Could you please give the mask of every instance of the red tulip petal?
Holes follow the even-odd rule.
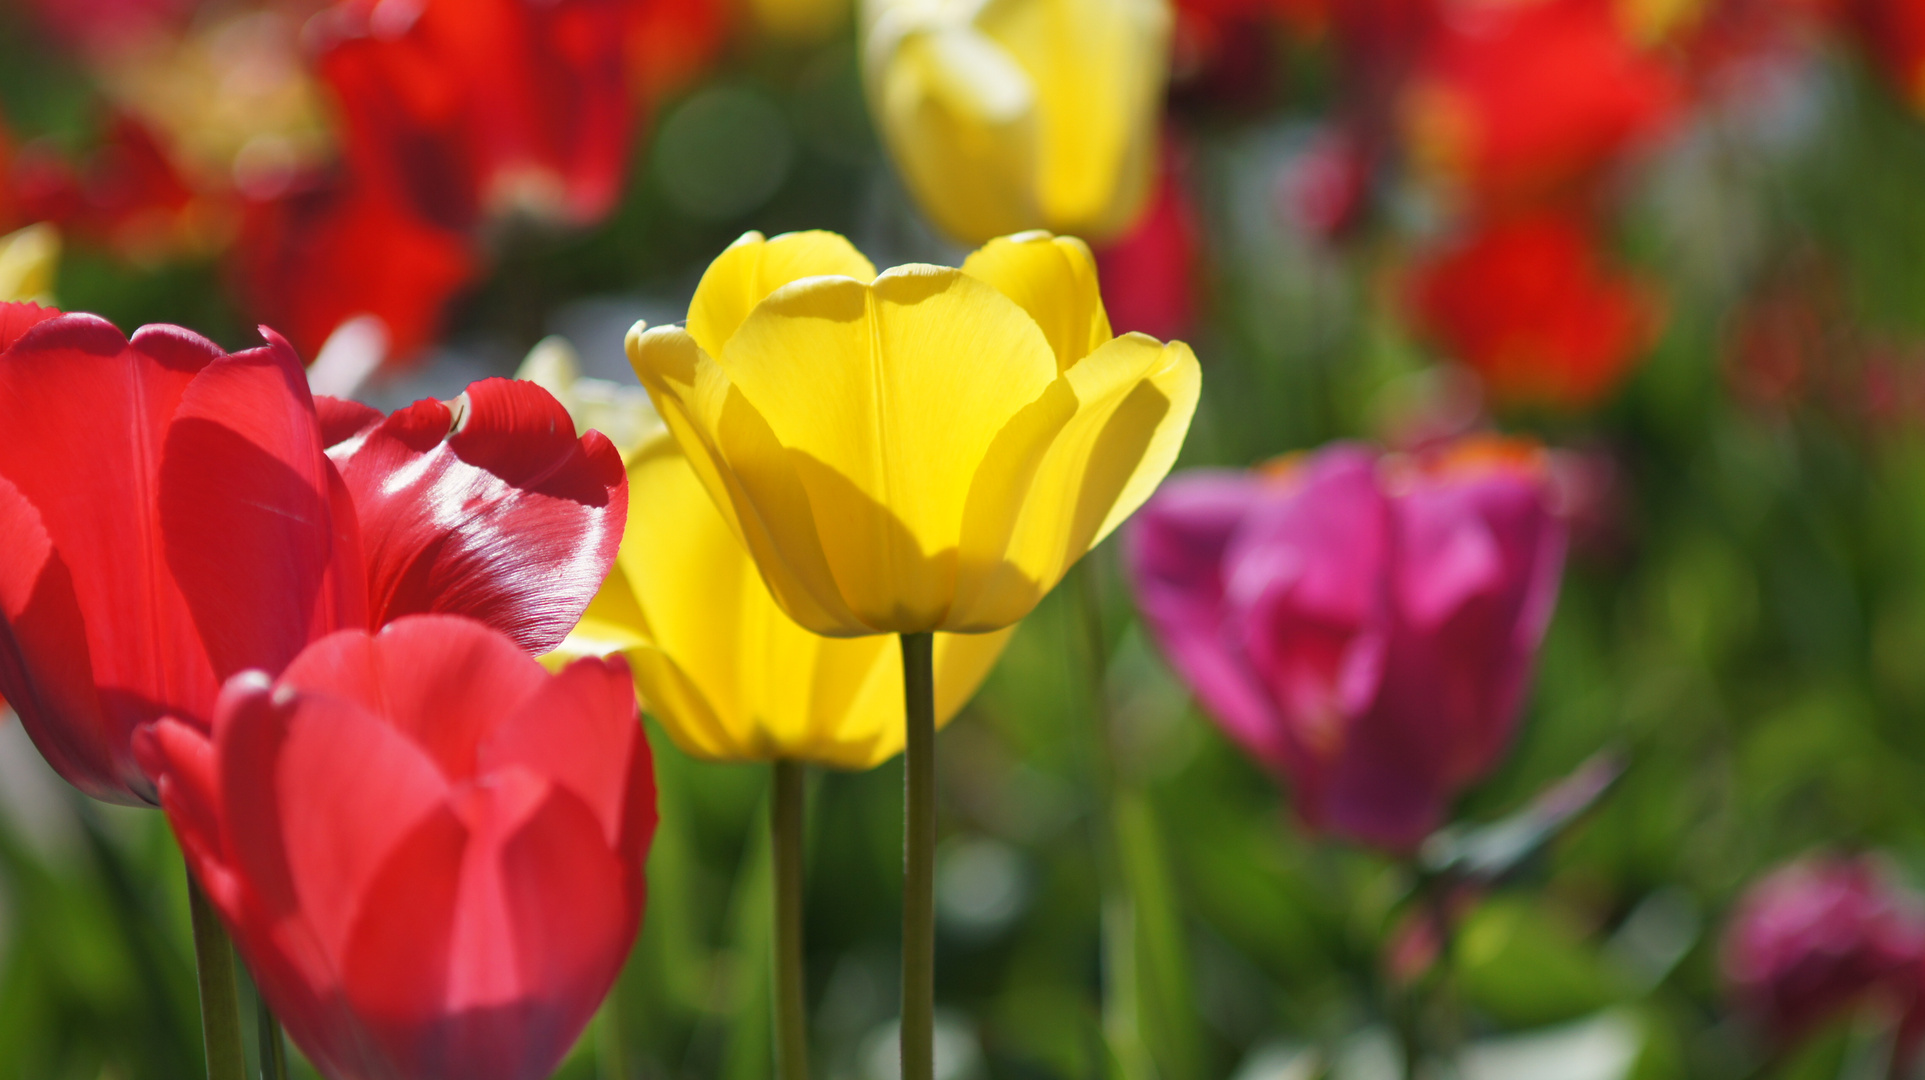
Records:
[[[446,1013],[455,926],[458,920],[464,856],[470,845],[467,829],[446,803],[439,803],[392,845],[376,871],[365,880],[355,921],[340,957],[340,976],[347,1002],[392,1060],[403,1065],[402,1076],[468,1076],[462,1071],[439,1068],[433,1059],[422,1061],[422,1030]]]
[[[471,790],[462,813],[473,837],[463,872],[461,898],[456,910],[446,1018],[434,1038],[446,1073],[483,1080],[508,1080],[549,1074],[588,1021],[625,960],[637,926],[641,897],[626,880],[625,867],[606,844],[596,815],[573,794],[522,768],[513,767],[491,775],[488,786]]]
[[[477,747],[506,716],[545,687],[550,679],[540,665],[502,636],[469,619],[443,616],[417,616],[398,620],[374,635],[343,633],[328,638],[306,651],[283,675],[283,685],[341,698],[391,723],[427,754],[450,781],[467,780],[477,772]]]
[[[40,323],[64,314],[58,309],[31,303],[8,302],[0,304],[0,353],[9,349],[27,330]]]
[[[545,681],[479,749],[479,770],[485,774],[510,765],[523,766],[571,791],[597,816],[609,846],[620,844],[627,818],[627,798],[636,752],[648,753],[639,722],[634,686],[625,661],[585,659],[573,663],[556,677]]]
[[[258,814],[265,819],[278,810],[279,839],[300,912],[330,956],[344,956],[368,892],[393,856],[425,822],[443,813],[449,793],[447,780],[430,756],[404,732],[350,700],[316,693],[300,695],[287,716],[276,756],[267,738],[256,743],[265,753],[246,753],[242,743],[222,740],[222,761],[240,847],[239,818]],[[247,801],[234,789],[248,782],[237,773],[272,776],[272,799]],[[261,829],[262,853],[276,839]],[[258,877],[261,862],[249,859],[250,868]]]
[[[212,362],[183,396],[167,436],[160,477],[160,510],[169,564],[186,597],[215,672],[221,679],[249,668],[279,673],[311,641],[339,628],[365,623],[365,590],[357,551],[336,544],[330,464],[323,451],[319,424],[297,356],[283,339],[273,335],[268,346]]]
[[[154,778],[168,819],[192,866],[219,856],[224,846],[214,745],[206,734],[187,724],[169,717],[136,732],[135,753],[143,769]]]
[[[74,644],[74,621],[81,620],[101,713],[45,715],[42,722],[86,726],[114,755],[112,771],[65,774],[84,789],[126,801],[150,794],[131,758],[132,729],[167,714],[204,721],[219,690],[189,610],[160,556],[163,549],[155,508],[163,433],[186,389],[201,370],[223,356],[214,344],[177,327],[148,327],[128,341],[110,323],[88,315],[65,315],[39,323],[0,356],[0,472],[38,513],[41,527],[70,578],[63,586],[47,580],[47,587],[72,592],[69,613],[57,615],[42,608],[36,620],[18,620],[19,609],[7,612],[18,655],[45,658]],[[20,670],[0,690],[18,700],[67,705],[84,702],[91,691],[76,685],[86,669],[71,659]],[[27,677],[75,685],[27,686]]]
[[[322,442],[325,447],[332,448],[369,431],[382,422],[384,417],[380,411],[361,403],[325,395],[314,395],[313,399],[319,419]]]
[[[126,799],[108,777],[134,791],[147,792],[141,771],[116,758],[94,684],[86,631],[69,570],[53,548],[39,514],[13,484],[0,475],[0,549],[10,553],[0,564],[0,683],[28,733],[46,760],[58,773],[95,798]]]
[[[396,413],[366,437],[343,465],[343,475],[356,498],[369,572],[370,615],[376,626],[410,613],[442,612],[469,616],[507,634],[532,654],[554,649],[578,620],[611,567],[626,519],[626,479],[618,451],[596,431],[578,439],[566,410],[538,385],[524,381],[489,379],[470,386],[460,417],[440,402],[424,401]]]

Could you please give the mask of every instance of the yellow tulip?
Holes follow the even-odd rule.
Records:
[[[1194,411],[1201,375],[1189,347],[1136,334],[1112,337],[1089,250],[1080,240],[1033,233],[992,241],[957,269],[911,264],[880,274],[840,235],[815,231],[768,239],[751,232],[716,259],[696,289],[686,328],[636,326],[626,340],[631,363],[731,529],[745,543],[776,601],[797,622],[815,633],[838,637],[940,631],[977,634],[1010,626],[1029,612],[1071,565],[1138,507],[1172,466]]]
[[[871,0],[863,58],[865,84],[884,142],[915,199],[941,229],[970,244],[1038,226],[1106,241],[1130,227],[1150,194],[1156,155],[1156,132],[1167,75],[1171,13],[1166,0]]]
[[[730,761],[789,760],[850,769],[867,769],[899,753],[904,746],[903,681],[899,644],[889,638],[831,639],[808,633],[782,613],[672,437],[663,432],[644,444],[629,461],[629,520],[615,569],[562,650],[573,655],[623,653],[631,664],[642,699],[683,751],[699,758]],[[989,673],[1012,631],[936,638],[937,716],[944,722],[958,711]]]
[[[58,232],[50,225],[44,223],[30,226],[0,237],[0,302],[27,302],[50,303],[56,267],[61,246]]]

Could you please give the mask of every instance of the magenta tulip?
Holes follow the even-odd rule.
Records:
[[[1738,1007],[1774,1042],[1784,1046],[1858,1006],[1877,1001],[1901,1021],[1900,1054],[1914,1056],[1925,1021],[1920,1008],[1921,973],[1925,975],[1925,915],[1918,898],[1897,886],[1880,860],[1869,856],[1819,855],[1790,862],[1751,886],[1743,897],[1727,931],[1723,955],[1724,978]]]
[[[1277,468],[1249,473],[1199,472],[1174,479],[1139,513],[1127,537],[1127,563],[1144,619],[1174,666],[1226,733],[1264,764],[1289,778],[1300,815],[1311,827],[1390,850],[1407,852],[1446,820],[1451,800],[1495,767],[1511,739],[1534,659],[1554,604],[1565,548],[1565,527],[1554,511],[1541,451],[1482,437],[1421,458],[1382,455],[1358,445],[1339,445]]]

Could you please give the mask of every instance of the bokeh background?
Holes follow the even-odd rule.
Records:
[[[1479,1080],[1885,1076],[1901,1004],[1842,1009],[1788,1046],[1733,1004],[1720,946],[1738,897],[1771,867],[1810,851],[1877,852],[1896,881],[1925,881],[1925,26],[1925,5],[1899,0],[1630,0],[1608,5],[1611,41],[1505,24],[1567,0],[1465,0],[1439,16],[1416,0],[1183,0],[1175,14],[1157,196],[1124,236],[1100,250],[1115,322],[1192,342],[1204,368],[1202,402],[1179,467],[1244,466],[1347,437],[1403,448],[1482,426],[1538,437],[1553,448],[1572,516],[1573,553],[1515,749],[1456,812],[1465,829],[1498,821],[1602,753],[1623,773],[1588,809],[1464,901],[1446,988],[1462,1037],[1461,1075]],[[51,221],[62,244],[52,295],[124,326],[175,321],[241,348],[259,319],[287,328],[310,359],[346,304],[393,305],[363,396],[387,407],[515,370],[530,347],[559,334],[589,375],[632,386],[619,339],[632,322],[678,320],[707,261],[744,230],[837,229],[883,266],[966,254],[926,222],[885,154],[863,92],[856,14],[832,3],[646,0],[626,52],[635,141],[610,206],[587,216],[512,205],[421,227],[338,221],[352,109],[315,63],[317,4],[277,0],[0,0],[0,231]],[[1398,996],[1433,974],[1411,937],[1411,864],[1305,832],[1287,793],[1202,717],[1138,626],[1112,541],[1026,621],[981,694],[941,737],[940,1058],[944,1077],[1389,1080],[1402,1074],[1393,1034]],[[0,1075],[42,1080],[192,1077],[201,1066],[182,872],[161,816],[89,803],[52,776],[12,722],[0,723]],[[770,1075],[765,768],[690,761],[653,730],[663,803],[643,937],[614,997],[561,1076],[745,1079]],[[903,781],[895,761],[870,772],[812,777],[806,929],[816,1066],[830,1080],[892,1077]],[[1504,133],[1496,159],[1463,151],[1477,124]]]

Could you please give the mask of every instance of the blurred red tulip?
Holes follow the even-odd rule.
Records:
[[[639,112],[627,64],[632,0],[345,0],[319,19],[320,71],[341,104],[346,158],[358,179],[390,192],[428,220],[456,230],[470,227],[484,216],[516,211],[579,225],[597,221],[611,210],[622,189]]]
[[[415,358],[438,336],[447,302],[480,274],[480,259],[468,234],[436,226],[369,185],[350,178],[321,179],[287,196],[248,205],[233,263],[236,286],[253,317],[284,329],[303,355],[314,356],[340,324],[366,314],[380,319],[387,334],[387,362],[403,363]]]
[[[1578,408],[1595,404],[1614,389],[1654,338],[1660,321],[1656,299],[1637,281],[1615,274],[1599,262],[1593,237],[1586,225],[1565,215],[1546,213],[1489,224],[1431,256],[1415,269],[1408,300],[1416,327],[1448,355],[1477,369],[1498,401]]]
[[[1804,858],[1777,869],[1746,891],[1728,929],[1723,952],[1724,979],[1739,1005],[1767,1038],[1786,1046],[1849,1010],[1873,1001],[1885,1006],[1901,1021],[1900,1058],[1915,1058],[1925,1026],[1925,1004],[1920,977],[1925,968],[1925,914],[1917,897],[1896,886],[1882,862],[1870,856],[1818,856]]]
[[[588,659],[552,675],[503,636],[458,616],[402,618],[375,635],[352,629],[321,639],[302,653],[276,682],[256,671],[229,680],[214,711],[211,733],[171,718],[143,730],[139,748],[191,868],[222,915],[269,1003],[301,1049],[329,1077],[428,1080],[540,1080],[560,1062],[619,973],[637,932],[645,897],[644,863],[657,819],[652,765],[625,662]]]
[[[1482,207],[1534,204],[1589,187],[1629,151],[1664,131],[1683,103],[1682,83],[1667,63],[1635,41],[1609,0],[1543,0],[1539,3],[1482,5],[1443,22],[1426,47],[1403,95],[1401,120],[1412,157],[1418,167]]]
[[[1838,0],[1841,12],[1861,45],[1899,96],[1913,109],[1925,111],[1925,7],[1914,0]]]
[[[18,554],[0,574],[0,687],[55,770],[91,795],[121,802],[152,801],[153,791],[132,760],[132,730],[163,715],[205,725],[221,680],[249,668],[276,672],[322,634],[420,611],[474,615],[534,652],[553,648],[577,619],[611,567],[626,514],[626,479],[616,450],[596,432],[577,440],[559,404],[535,384],[492,379],[475,385],[453,406],[420,402],[326,452],[322,425],[293,349],[271,333],[267,347],[231,356],[179,327],[146,327],[129,341],[102,319],[6,304],[0,314],[0,421],[13,434],[0,443],[0,523]]]
[[[14,220],[48,222],[58,226],[66,236],[107,249],[130,261],[150,263],[183,253],[204,253],[220,247],[230,237],[232,213],[224,193],[200,191],[180,172],[152,129],[131,115],[118,114],[110,118],[97,145],[76,163],[44,140],[23,146],[13,156],[8,178]]]
[[[1454,796],[1494,768],[1509,744],[1534,658],[1556,599],[1565,543],[1540,451],[1476,438],[1425,459],[1385,457],[1355,445],[1337,445],[1267,473],[1191,473],[1168,482],[1128,526],[1126,559],[1139,607],[1166,656],[1226,732],[1258,760],[1289,777],[1297,809],[1309,826],[1393,851],[1408,852],[1445,821]]]
[[[169,32],[185,20],[201,0],[31,0],[30,6],[38,20],[63,43],[99,59],[108,59],[154,36]]]
[[[1195,278],[1199,262],[1199,232],[1194,212],[1179,176],[1180,168],[1166,136],[1164,162],[1153,198],[1133,229],[1117,241],[1094,252],[1105,306],[1115,333],[1141,332],[1161,340],[1188,337],[1195,315]]]

